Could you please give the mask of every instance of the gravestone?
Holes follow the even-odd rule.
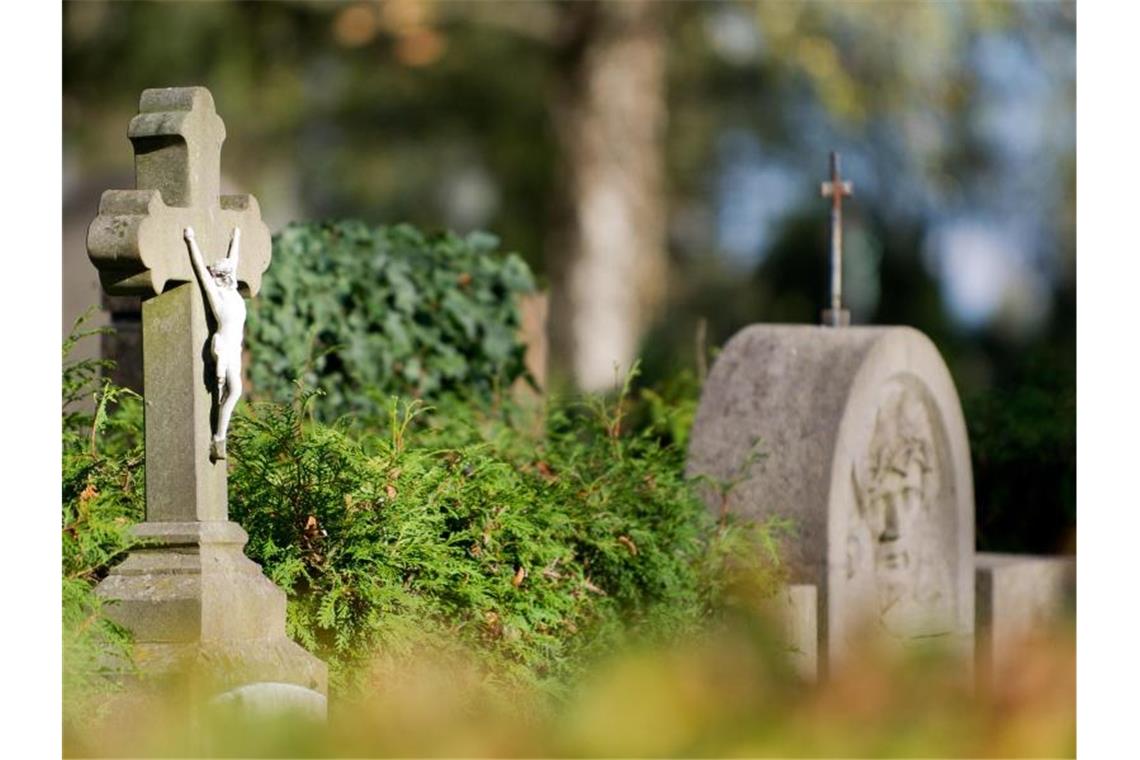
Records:
[[[319,723],[327,720],[327,698],[323,695],[293,684],[269,682],[247,684],[215,696],[210,701],[210,705],[220,712],[226,712],[246,718],[263,718],[286,717],[295,720]]]
[[[776,514],[793,519],[798,532],[788,547],[792,583],[816,585],[819,668],[822,676],[866,635],[876,633],[900,645],[929,640],[947,642],[967,656],[972,653],[974,617],[974,500],[967,434],[954,383],[935,346],[918,331],[904,327],[832,327],[801,325],[752,325],[734,336],[719,356],[703,389],[691,436],[687,472],[721,485],[704,489],[708,508],[753,520]]]
[[[1018,664],[1021,646],[1032,638],[1055,636],[1075,619],[1076,605],[1076,559],[1072,556],[1040,556],[996,553],[979,553],[975,556],[976,574],[976,637],[978,674],[983,684],[1000,677],[1011,667]]]
[[[226,459],[211,459],[211,435],[217,399],[210,340],[217,326],[192,268],[183,230],[192,227],[205,254],[211,260],[222,258],[235,228],[242,231],[242,250],[236,277],[241,294],[255,297],[270,257],[270,235],[252,195],[219,195],[220,155],[225,129],[207,89],[194,87],[145,90],[127,133],[134,147],[137,189],[104,191],[98,214],[88,230],[88,252],[108,295],[142,297],[143,382],[145,418],[146,520],[134,530],[142,543],[100,583],[96,592],[109,603],[108,615],[134,633],[136,659],[144,671],[162,674],[194,672],[211,690],[227,690],[253,682],[283,682],[326,694],[327,666],[285,636],[285,596],[242,551],[248,535],[228,518]]]

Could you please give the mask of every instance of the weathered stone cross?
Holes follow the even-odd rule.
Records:
[[[241,229],[242,241],[238,280],[242,294],[255,295],[270,261],[271,241],[256,201],[251,195],[220,195],[220,156],[225,129],[208,90],[200,87],[144,90],[139,111],[127,130],[135,152],[137,190],[107,190],[101,198],[99,214],[88,229],[88,252],[109,295],[142,295],[146,446],[147,521],[227,520],[225,462],[211,463],[209,452],[216,383],[208,375],[209,351],[202,351],[214,326],[194,274],[182,231],[192,226],[208,263],[223,257],[234,227]]]
[[[831,269],[831,299],[830,308],[822,312],[822,324],[839,327],[849,324],[850,318],[849,312],[842,307],[842,197],[853,195],[853,184],[849,181],[842,180],[840,176],[840,156],[833,150],[830,154],[830,181],[821,182],[821,196],[831,198],[832,202],[830,215],[831,231],[830,263]]]
[[[134,633],[137,663],[153,673],[192,672],[204,678],[210,693],[252,682],[290,683],[310,689],[319,703],[327,686],[327,667],[285,636],[285,596],[241,550],[248,538],[243,528],[228,520],[226,462],[210,459],[216,379],[209,342],[216,327],[193,268],[184,229],[191,226],[208,265],[224,257],[235,227],[242,231],[238,282],[242,294],[255,296],[270,259],[271,239],[252,195],[219,195],[221,146],[226,132],[206,88],[146,89],[128,131],[135,153],[137,190],[106,190],[88,233],[88,251],[108,294],[141,295],[145,416],[146,521],[134,529],[143,543],[109,573],[96,590],[101,597],[113,602],[107,614]]]

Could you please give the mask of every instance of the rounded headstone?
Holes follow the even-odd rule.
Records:
[[[974,498],[967,434],[958,396],[946,365],[928,337],[906,326],[833,328],[801,325],[753,325],[736,334],[720,354],[704,386],[690,441],[688,474],[703,479],[702,494],[714,514],[730,513],[750,520],[782,515],[792,521],[796,529],[786,548],[793,582],[818,586],[819,651],[825,667],[870,630],[877,629],[897,641],[941,639],[959,649],[971,648],[974,616]]]

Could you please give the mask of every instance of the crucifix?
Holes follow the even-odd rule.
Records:
[[[326,666],[285,636],[285,596],[241,550],[249,536],[228,518],[225,431],[241,386],[241,346],[246,296],[255,296],[272,253],[270,235],[252,195],[220,195],[220,155],[226,131],[209,91],[201,87],[146,89],[127,131],[135,153],[136,190],[106,190],[87,234],[88,253],[108,294],[142,296],[146,520],[133,530],[142,543],[97,586],[99,596],[114,601],[107,614],[134,633],[137,654],[157,671],[171,671],[196,662],[211,676],[214,688],[229,688],[251,680],[293,683],[323,693],[327,683]]]
[[[853,184],[849,181],[841,179],[839,154],[833,150],[830,154],[830,180],[821,183],[821,196],[831,199],[830,221],[831,227],[830,250],[830,308],[822,311],[822,324],[835,327],[846,326],[850,321],[850,314],[842,305],[842,197],[853,195]]]
[[[270,235],[252,195],[220,195],[220,158],[225,129],[208,90],[201,88],[146,89],[140,99],[140,113],[131,120],[128,134],[135,151],[136,190],[106,190],[88,233],[88,252],[105,290],[112,295],[142,295],[147,497],[147,521],[227,520],[224,439],[229,399],[240,387],[240,369],[234,377],[229,352],[219,356],[214,349],[219,335],[228,338],[226,321],[214,306],[217,287],[210,276],[199,283],[191,253],[200,247],[205,266],[226,268],[226,241],[241,242],[240,266],[231,274],[233,295],[225,300],[232,310],[244,310],[240,293],[255,295],[270,258]],[[230,383],[217,382],[228,375]]]

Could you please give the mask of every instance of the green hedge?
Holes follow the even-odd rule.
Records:
[[[291,224],[273,239],[273,261],[265,276],[261,293],[251,303],[247,334],[251,357],[249,370],[256,397],[289,399],[296,379],[326,394],[319,411],[329,420],[344,414],[367,415],[380,412],[389,394],[432,399],[451,393],[484,399],[524,375],[524,346],[519,338],[518,297],[535,289],[532,274],[518,255],[498,253],[498,239],[482,232],[462,237],[449,233],[429,236],[408,225],[372,228],[359,221]]]

